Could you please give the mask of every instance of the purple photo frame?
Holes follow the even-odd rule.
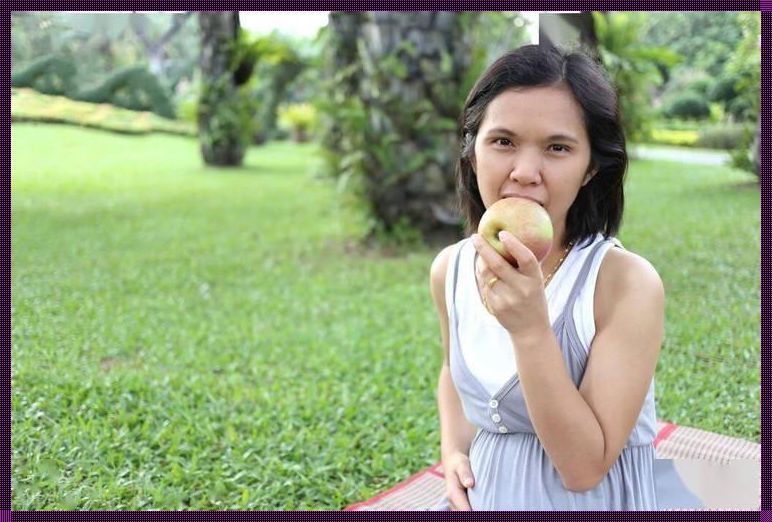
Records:
[[[10,123],[11,11],[126,10],[283,10],[287,11],[350,10],[440,10],[457,11],[520,10],[525,11],[630,10],[693,11],[717,10],[761,11],[761,173],[760,177],[761,217],[761,467],[762,513],[747,511],[716,511],[624,512],[620,513],[590,512],[471,513],[466,515],[450,512],[414,513],[398,512],[397,517],[411,516],[439,520],[499,520],[739,520],[759,520],[772,522],[772,500],[769,493],[772,474],[770,467],[770,396],[772,320],[770,290],[770,263],[772,256],[770,201],[770,121],[772,109],[772,66],[769,61],[771,49],[768,30],[772,29],[772,0],[677,0],[670,2],[656,0],[612,1],[522,0],[516,3],[497,0],[477,0],[462,2],[451,0],[420,1],[390,0],[371,0],[367,2],[343,2],[328,0],[264,0],[253,2],[241,0],[218,0],[199,4],[180,0],[144,1],[115,0],[108,2],[97,0],[12,0],[2,15],[2,65],[4,70],[0,100],[2,107],[2,201],[2,277],[3,283],[0,298],[3,316],[0,395],[2,414],[0,418],[0,522],[10,522],[12,517],[21,522],[41,520],[62,522],[112,519],[116,521],[153,520],[263,520],[281,518],[288,520],[315,519],[382,520],[393,519],[394,514],[387,512],[283,512],[269,511],[247,512],[114,512],[11,512],[11,192]]]

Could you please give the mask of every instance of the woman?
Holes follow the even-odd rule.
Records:
[[[623,218],[623,182],[628,160],[614,89],[601,68],[581,52],[565,53],[549,47],[525,46],[500,58],[485,71],[468,96],[460,120],[462,145],[457,170],[460,198],[471,236],[441,251],[431,266],[431,291],[439,316],[445,358],[437,385],[442,458],[448,495],[440,507],[461,510],[536,509],[658,509],[653,443],[656,433],[653,377],[663,338],[664,290],[659,275],[645,259],[622,248],[614,237]],[[554,231],[553,249],[541,263],[513,235],[503,232],[500,238],[517,263],[512,266],[475,232],[483,211],[498,199],[521,196],[539,202],[550,215]]]

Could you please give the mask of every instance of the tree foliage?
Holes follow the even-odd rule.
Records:
[[[734,87],[739,96],[746,101],[748,111],[743,116],[748,120],[754,120],[758,118],[760,103],[760,72],[761,68],[760,51],[760,12],[745,12],[737,14],[742,31],[742,38],[726,64],[725,73],[735,80]]]
[[[733,159],[734,165],[760,176],[760,69],[761,65],[760,54],[760,12],[745,12],[738,15],[742,30],[742,39],[726,66],[726,72],[736,78],[735,87],[739,94],[736,99],[743,107],[742,116],[749,121],[755,121],[754,130],[746,134],[746,138],[734,154]]]
[[[255,73],[251,84],[249,88],[252,94],[259,102],[256,116],[257,120],[257,130],[253,137],[256,142],[260,143],[277,137],[277,113],[279,106],[290,96],[290,90],[300,76],[309,67],[309,59],[303,56],[298,52],[295,42],[274,32],[267,35],[263,35],[252,38],[248,45],[255,57]]]
[[[683,63],[689,67],[702,70],[715,77],[719,75],[742,38],[742,30],[737,18],[742,17],[742,13],[726,12],[650,12],[641,15],[644,24],[640,34],[641,43],[646,46],[665,47],[684,57]]]
[[[635,13],[603,13],[593,12],[599,56],[615,85],[619,96],[622,119],[628,139],[636,141],[648,135],[653,117],[651,100],[653,88],[664,80],[660,70],[671,68],[681,60],[680,56],[665,47],[655,47],[643,44],[639,36],[643,26],[641,17]]]
[[[12,34],[13,70],[18,71],[44,56],[56,55],[73,62],[77,67],[77,74],[73,79],[77,90],[95,87],[118,70],[133,67],[145,67],[153,73],[168,96],[174,98],[181,84],[189,83],[196,68],[200,48],[196,24],[188,21],[189,13],[82,13],[60,12],[13,12],[12,17]]]

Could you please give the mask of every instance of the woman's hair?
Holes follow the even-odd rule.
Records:
[[[527,45],[504,55],[494,62],[482,75],[469,93],[459,120],[459,131],[461,139],[460,153],[456,166],[456,173],[460,208],[465,215],[468,234],[475,231],[485,209],[478,187],[473,165],[475,140],[487,108],[493,99],[505,90],[516,88],[564,85],[570,89],[582,110],[591,149],[590,171],[597,168],[596,173],[586,185],[581,187],[575,200],[567,213],[565,235],[565,242],[580,241],[601,231],[606,238],[616,233],[621,223],[624,203],[623,183],[627,165],[626,143],[618,109],[616,92],[602,67],[582,51],[563,51],[550,46]]]

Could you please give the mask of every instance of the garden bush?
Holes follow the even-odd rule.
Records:
[[[665,119],[665,115],[661,115],[661,120],[657,122],[657,129],[678,130],[699,131],[701,127],[700,123],[693,120],[675,119]]]
[[[96,87],[78,93],[75,98],[81,101],[87,101],[93,103],[108,103],[132,110],[143,111],[147,110],[164,117],[171,119],[175,117],[174,110],[168,97],[155,76],[141,66],[118,70]]]
[[[688,130],[658,129],[653,129],[651,132],[651,138],[654,143],[677,146],[693,146],[698,142],[699,136],[698,131]]]
[[[308,103],[297,103],[279,107],[278,114],[279,123],[281,127],[291,131],[294,142],[303,142],[307,141],[309,137],[309,133],[315,129],[318,117],[315,107]]]
[[[754,108],[753,102],[744,96],[738,96],[729,103],[727,107],[727,111],[735,120],[744,121],[748,121],[755,120],[758,114],[758,109]]]
[[[708,91],[709,100],[715,102],[720,102],[727,104],[733,100],[737,95],[736,84],[737,80],[734,76],[724,75],[715,82],[709,92]]]
[[[753,173],[756,177],[760,177],[760,157],[759,153],[760,143],[760,127],[755,124],[746,127],[739,143],[732,153],[732,165],[742,170]]]
[[[77,68],[71,60],[61,55],[47,55],[35,61],[18,71],[12,74],[12,88],[31,88],[43,94],[66,96],[74,100],[95,103],[107,103],[135,111],[150,111],[165,118],[174,119],[175,113],[169,97],[162,87],[157,77],[143,67],[131,67],[118,70],[95,87],[85,89],[81,89],[77,83]]]
[[[127,134],[145,134],[153,132],[159,132],[189,136],[195,134],[195,125],[188,122],[167,119],[152,113],[134,111],[106,104],[97,104],[74,100],[64,96],[47,95],[30,88],[11,88],[11,122],[43,122],[69,124]]]
[[[35,61],[11,75],[12,87],[21,88],[32,88],[44,94],[57,95],[66,95],[75,89],[74,80],[76,73],[76,69],[73,63],[65,57],[56,55],[46,55]]]
[[[706,118],[710,116],[710,109],[705,97],[694,91],[686,91],[673,99],[666,111],[667,115],[671,117],[698,119]]]
[[[723,125],[721,126],[709,127],[701,131],[697,140],[697,146],[708,148],[731,150],[738,148],[745,140],[748,133],[751,132],[746,125]]]
[[[688,90],[695,92],[703,96],[707,96],[712,89],[713,83],[710,79],[706,78],[699,78],[690,83],[687,89]]]

